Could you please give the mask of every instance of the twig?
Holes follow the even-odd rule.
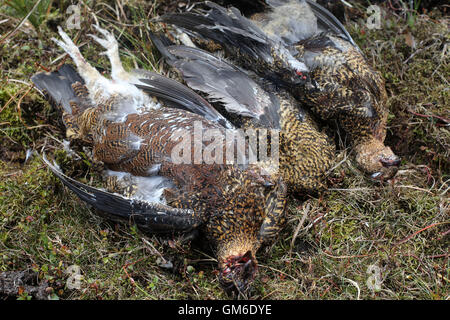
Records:
[[[330,169],[327,171],[326,175],[330,174],[332,171],[340,166],[346,161],[347,161],[348,155],[347,157],[347,152],[345,152],[344,155],[344,159],[343,159],[335,165]]]
[[[24,125],[27,129],[31,129],[30,128],[24,121],[21,116],[21,106],[20,108],[23,98],[33,89],[33,85],[31,85],[27,91],[19,98],[17,105],[17,109],[19,118]]]
[[[18,26],[9,32],[3,37],[0,40],[0,44],[3,42],[23,25],[28,18],[33,12],[35,10],[42,0],[38,0],[30,11],[21,21]]]
[[[413,53],[404,61],[403,60],[403,64],[407,64],[409,61],[410,60],[419,53],[423,51],[427,51],[430,48],[436,45],[436,43],[435,42],[430,45],[426,47],[418,49]]]
[[[439,273],[437,273],[437,275],[440,279],[441,278],[447,282],[449,282],[450,284],[450,280],[447,278],[443,276]]]
[[[292,238],[289,252],[289,256],[291,256],[294,244],[300,230],[310,210],[310,205],[309,202],[303,210],[303,215],[301,219],[296,228]]]
[[[438,223],[435,223],[430,225],[415,232],[407,237],[396,244],[395,243],[394,248],[403,243],[407,241],[418,234],[428,229],[436,226],[445,224],[449,224],[450,222],[442,222]]]
[[[434,255],[430,256],[426,256],[426,258],[434,259],[435,258],[443,258],[443,257],[447,258],[449,255],[449,253],[445,253],[447,254]]]
[[[343,256],[335,256],[326,252],[327,251],[322,251],[325,255],[331,258],[338,259],[343,259],[360,258],[374,256],[376,255],[376,253],[361,255]]]
[[[280,270],[273,268],[272,267],[260,264],[259,263],[259,267],[267,268],[273,271],[278,272],[296,281],[298,281],[298,279]]]
[[[370,188],[366,188],[362,187],[364,188],[350,188],[346,189],[338,188],[331,188],[327,189],[330,191],[340,191],[353,192],[364,191],[368,191],[373,190]]]
[[[24,91],[24,89],[22,89],[12,96],[0,110],[0,114],[16,97]]]
[[[430,195],[434,195],[434,193],[428,190],[421,188],[413,186],[407,185],[398,185],[395,187],[407,188],[416,190],[426,192],[430,194]]]
[[[435,118],[440,120],[447,124],[450,124],[450,119],[445,118],[440,116],[434,115],[427,115],[414,112],[414,111],[409,110],[407,111],[417,116],[425,118]]]
[[[51,70],[37,62],[35,62],[35,66],[36,66],[42,69],[47,72],[50,72]]]
[[[130,281],[133,285],[137,285],[135,283],[135,280],[131,277],[127,271],[127,268],[132,265],[136,264],[137,262],[141,261],[146,257],[142,257],[144,258],[141,258],[135,261],[130,263],[126,263],[126,264],[122,266],[122,268],[127,276],[130,280]]]
[[[440,240],[446,236],[446,235],[450,233],[450,229],[446,231],[442,233],[441,232],[441,237],[437,240]]]
[[[162,262],[167,262],[167,261],[161,253],[146,239],[145,238],[141,238],[141,239],[144,243],[146,245],[152,249],[154,254],[155,253],[164,261]]]
[[[350,283],[357,288],[357,300],[360,300],[360,289],[358,283],[353,280],[346,278],[342,277],[342,279]]]
[[[31,85],[29,84],[31,83],[27,82],[21,80],[15,79],[6,79],[6,82],[15,82],[27,85],[27,86]]]

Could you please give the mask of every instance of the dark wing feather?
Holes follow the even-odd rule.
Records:
[[[246,54],[257,59],[262,59],[267,62],[272,61],[271,52],[273,44],[269,40],[265,34],[254,24],[249,20],[241,15],[237,9],[232,7],[228,10],[211,2],[205,2],[211,9],[204,15],[189,13],[173,13],[163,15],[160,20],[167,23],[173,24],[190,31],[217,42],[223,45],[227,48],[238,48],[242,54]]]
[[[139,79],[140,83],[135,83],[136,86],[150,95],[158,97],[173,107],[189,111],[202,116],[208,120],[215,122],[226,128],[234,128],[234,126],[216,110],[204,99],[192,90],[180,83],[176,81],[153,72],[139,69],[136,69],[132,71]]]
[[[268,128],[279,128],[279,105],[275,97],[271,94],[265,91],[245,73],[236,67],[221,59],[201,49],[184,46],[174,46],[163,47],[161,41],[155,43],[160,51],[167,59],[168,63],[177,68],[182,74],[185,81],[192,88],[204,92],[212,99],[222,102],[228,112],[238,114],[244,116],[254,118],[261,125]]]
[[[319,27],[320,27],[326,31],[331,31],[340,36],[344,38],[348,41],[355,47],[359,50],[359,48],[341,22],[328,10],[314,1],[312,0],[306,0],[310,7],[314,13],[318,20]]]
[[[97,209],[106,213],[110,219],[115,220],[132,221],[145,232],[151,233],[184,232],[190,231],[200,225],[201,220],[195,216],[193,210],[178,209],[157,203],[152,203],[135,199],[129,199],[119,195],[103,191],[79,182],[65,175],[55,166],[50,163],[43,154],[43,160],[49,168],[63,183],[67,187],[72,191],[83,201]]]
[[[296,51],[291,48],[285,46],[280,39],[273,39],[269,37],[252,21],[242,16],[238,10],[233,7],[226,9],[216,4],[209,2],[205,2],[211,9],[204,14],[183,13],[177,14],[166,14],[159,19],[164,22],[170,23],[189,30],[190,34],[194,34],[221,44],[228,53],[247,67],[250,68],[264,78],[269,79],[277,83],[281,86],[287,86],[305,83],[306,79],[298,76],[299,72],[306,73],[310,71],[304,62],[293,56]]]

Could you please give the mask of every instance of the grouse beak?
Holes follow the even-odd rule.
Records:
[[[382,158],[379,160],[383,167],[383,169],[379,171],[372,174],[371,177],[374,180],[379,181],[385,179],[389,179],[393,177],[394,177],[397,172],[401,162],[400,158],[394,155],[393,156]]]
[[[399,167],[400,163],[401,163],[401,159],[396,156],[392,156],[394,157],[384,158],[380,159],[381,164],[386,168],[393,167],[391,166]]]
[[[372,178],[370,179],[377,180],[381,180],[381,179],[383,175],[384,174],[380,171],[373,173],[370,177]]]

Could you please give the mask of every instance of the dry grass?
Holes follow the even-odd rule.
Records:
[[[444,299],[450,298],[449,237],[450,226],[448,194],[449,182],[449,45],[448,19],[439,12],[431,12],[426,15],[415,14],[412,22],[398,13],[388,12],[381,30],[366,30],[364,23],[364,10],[356,10],[357,15],[346,25],[370,60],[384,75],[389,96],[390,115],[387,142],[402,159],[402,167],[395,180],[381,184],[374,184],[357,169],[348,150],[342,147],[338,152],[336,166],[329,178],[330,189],[321,196],[289,200],[289,223],[274,245],[258,252],[261,266],[250,298],[257,299]],[[108,223],[86,207],[50,174],[38,157],[27,158],[27,150],[40,150],[45,145],[62,160],[66,158],[60,143],[64,138],[57,111],[51,108],[34,89],[30,89],[30,76],[39,70],[38,64],[53,69],[65,59],[49,38],[55,35],[56,26],[65,22],[68,2],[57,3],[60,14],[54,14],[35,29],[26,23],[19,28],[20,18],[0,14],[0,34],[4,35],[15,29],[0,45],[0,174],[0,272],[29,269],[37,272],[41,281],[46,280],[53,289],[51,299],[217,299],[226,298],[217,281],[215,260],[198,245],[181,244],[177,238],[144,237],[133,227]],[[168,10],[170,6],[156,5],[149,1],[108,1],[97,3],[95,7],[82,6],[81,30],[72,30],[71,34],[82,47],[82,53],[102,71],[110,67],[86,35],[94,22],[98,21],[120,35],[121,53],[127,67],[137,66],[160,71],[162,66],[145,33],[146,17],[153,17],[157,10]],[[78,264],[83,276],[80,290],[67,287],[67,267]],[[86,161],[79,162],[73,171],[80,180],[88,181],[95,169]],[[29,299],[27,292],[19,292],[18,299]],[[169,260],[174,266],[168,270],[162,267]],[[376,278],[379,286],[371,286],[369,281]]]

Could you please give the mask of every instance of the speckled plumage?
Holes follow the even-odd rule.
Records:
[[[308,111],[302,109],[294,98],[287,91],[268,85],[260,85],[252,79],[241,69],[220,58],[198,48],[168,44],[168,39],[153,36],[154,43],[169,63],[180,71],[182,77],[191,88],[206,93],[211,100],[222,102],[228,117],[233,119],[240,128],[275,129],[280,130],[279,161],[279,173],[288,186],[289,192],[306,192],[323,190],[325,174],[333,162],[334,158],[334,148],[325,134],[320,131]],[[236,118],[236,114],[241,116]]]
[[[349,136],[356,154],[356,161],[363,170],[375,177],[389,178],[394,175],[400,162],[399,158],[384,143],[388,110],[386,106],[387,96],[382,76],[370,66],[355,43],[343,26],[332,14],[312,0],[290,0],[285,2],[277,1],[267,1],[272,8],[270,12],[254,14],[255,24],[240,15],[236,8],[226,9],[207,3],[210,9],[207,13],[170,15],[161,19],[180,26],[200,36],[216,41],[243,66],[280,86],[284,87],[313,111],[318,116],[324,120],[336,120]],[[296,68],[291,57],[303,64],[303,68]],[[311,28],[297,28],[297,23],[310,24]],[[282,33],[278,30],[289,30]],[[182,23],[177,22],[181,17]]]
[[[334,162],[335,154],[335,148],[330,142],[328,137],[324,133],[320,131],[317,125],[310,115],[306,112],[302,113],[296,105],[296,101],[289,95],[280,103],[281,117],[280,169],[283,177],[293,192],[310,192],[321,191],[326,188],[324,180],[327,172],[331,167]]]
[[[298,42],[291,38],[287,44],[296,49],[296,58],[304,62],[309,69],[306,83],[291,87],[291,91],[300,100],[310,106],[314,113],[324,120],[336,120],[348,135],[356,152],[356,160],[362,169],[371,174],[381,172],[384,178],[390,178],[396,173],[399,161],[390,148],[383,144],[386,134],[386,127],[388,112],[386,105],[387,97],[384,80],[380,73],[371,67],[344,27],[325,9],[309,1],[289,1],[296,3],[298,7],[311,6],[312,11],[319,10],[321,15],[317,17],[318,23],[326,26],[324,30],[318,27],[315,35],[304,38],[302,34],[296,34]],[[265,26],[260,23],[260,27],[264,30]],[[320,19],[324,16],[326,23]]]
[[[72,138],[80,139],[87,145],[92,147],[95,160],[103,162],[106,168],[116,175],[108,177],[109,187],[124,194],[111,193],[82,184],[66,176],[55,166],[46,160],[48,166],[68,188],[75,192],[83,201],[108,214],[110,218],[132,220],[146,233],[189,232],[198,228],[214,249],[219,262],[220,280],[226,289],[245,290],[254,277],[256,269],[255,253],[263,242],[272,240],[284,222],[284,213],[286,189],[283,183],[263,174],[264,169],[256,165],[246,165],[206,163],[179,164],[174,162],[172,156],[179,141],[172,136],[182,129],[186,130],[182,137],[195,144],[193,126],[201,122],[203,130],[215,129],[222,133],[228,123],[219,117],[214,121],[180,108],[195,105],[211,116],[216,113],[205,110],[210,107],[205,101],[186,88],[184,92],[177,91],[179,100],[163,92],[173,84],[176,89],[182,89],[174,80],[157,78],[161,85],[147,74],[140,73],[128,74],[116,69],[111,80],[101,77],[91,68],[64,32],[59,32],[64,41],[62,47],[75,58],[80,75],[67,65],[52,74],[40,73],[31,78],[38,88],[47,92],[52,100],[63,110],[63,119]],[[138,85],[145,91],[125,93],[125,88],[118,86],[123,80],[123,86]],[[150,186],[162,192],[154,192],[152,201],[145,197],[151,190],[138,190]],[[179,108],[166,107],[166,101],[179,101]],[[151,97],[150,92],[155,92],[159,99],[155,100]],[[110,35],[105,30],[97,28],[104,36]],[[101,45],[109,45],[111,39]],[[113,65],[113,70],[122,66]],[[133,99],[136,93],[140,99]],[[117,52],[109,52],[113,57]],[[140,192],[144,197],[136,197]]]

